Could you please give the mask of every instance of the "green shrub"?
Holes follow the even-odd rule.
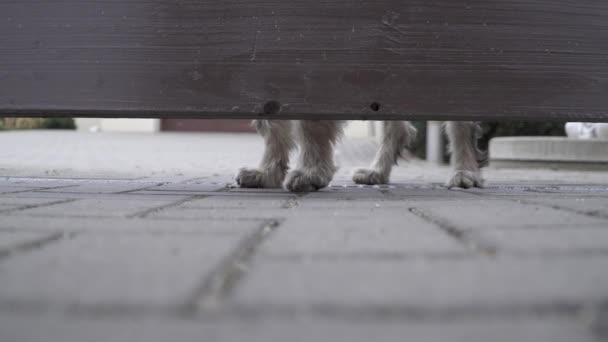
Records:
[[[0,130],[8,130],[31,129],[76,129],[75,121],[71,118],[0,118]]]
[[[76,129],[76,127],[74,119],[70,118],[47,118],[45,119],[44,128],[47,129],[68,129],[72,130]]]

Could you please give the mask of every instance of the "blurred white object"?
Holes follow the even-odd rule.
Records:
[[[569,138],[582,139],[604,139],[608,140],[608,123],[595,123],[573,122],[568,122],[565,127],[566,133]]]

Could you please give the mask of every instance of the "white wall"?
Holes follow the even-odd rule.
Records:
[[[76,118],[75,121],[76,127],[78,131],[94,132],[99,130],[101,126],[101,120],[103,119],[97,118]]]
[[[149,132],[151,133],[160,131],[160,119],[119,119],[97,118],[76,118],[77,129],[80,131],[95,132],[99,131],[106,132]],[[344,130],[346,136],[356,138],[375,137],[379,136],[381,127],[377,121],[349,121]]]
[[[359,138],[370,137],[374,137],[378,135],[379,131],[378,132],[377,122],[373,121],[349,121],[344,130],[345,136],[350,137]]]
[[[158,132],[160,129],[160,119],[118,119],[96,118],[77,118],[76,121],[77,129],[80,131],[92,131],[115,132]]]
[[[160,119],[103,119],[101,123],[101,130],[105,132],[156,132],[160,131]]]

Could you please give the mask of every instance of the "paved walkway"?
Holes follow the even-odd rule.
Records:
[[[249,190],[227,187],[237,167],[256,164],[261,148],[260,138],[250,135],[137,135],[79,134],[71,132],[0,132],[0,301],[0,341],[89,341],[400,341],[537,341],[608,341],[608,175],[597,172],[523,171],[487,170],[488,188],[471,190],[447,190],[441,186],[450,169],[430,167],[420,161],[403,162],[389,186],[356,186],[348,181],[348,169],[354,164],[366,164],[375,147],[367,141],[349,141],[339,147],[338,158],[343,167],[331,187],[315,194],[297,195],[278,190]]]

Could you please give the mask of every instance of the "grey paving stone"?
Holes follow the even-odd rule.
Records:
[[[18,215],[3,215],[0,221],[0,230],[16,231],[23,232],[30,231],[35,232],[39,231],[84,232],[91,234],[147,234],[236,234],[248,229],[253,224],[260,224],[261,220],[240,220],[228,218],[222,219],[189,220],[179,219],[167,219],[151,218],[147,219],[116,217],[109,216],[92,218],[88,217],[74,217],[66,216],[48,217],[42,216],[38,217]]]
[[[203,222],[209,220],[255,220],[257,221],[269,219],[285,219],[293,214],[289,209],[258,209],[254,211],[246,210],[242,210],[237,208],[229,209],[205,208],[168,208],[168,209],[152,213],[146,217],[151,219],[174,220],[186,220]]]
[[[145,190],[133,192],[133,194],[148,195],[198,195],[203,196],[226,197],[230,196],[234,197],[267,198],[285,197],[286,198],[293,197],[293,194],[281,189],[255,189],[258,191],[243,191],[243,189],[233,189],[235,190],[223,191],[204,191],[194,192],[186,190],[171,190],[155,191]],[[253,190],[252,188],[247,190]]]
[[[43,192],[76,193],[94,193],[98,194],[109,193],[117,193],[130,191],[134,191],[156,186],[154,183],[119,181],[110,179],[106,181],[84,182],[75,186],[60,188],[51,188],[39,191]]]
[[[15,249],[22,245],[41,240],[47,238],[52,235],[52,233],[44,232],[26,232],[6,231],[0,230],[0,257],[4,254],[11,252]]]
[[[570,253],[574,254],[589,253],[604,253],[608,257],[608,224],[603,226],[596,226],[592,227],[586,226],[575,227],[564,229],[550,227],[535,229],[520,228],[500,229],[487,229],[475,231],[474,236],[490,242],[497,247],[499,253],[506,252],[515,253],[522,252],[528,255],[537,255],[561,253],[566,254]]]
[[[386,198],[386,194],[380,191],[382,189],[366,186],[355,186],[351,187],[333,187],[316,192],[311,193],[306,195],[306,198],[313,200],[314,199],[335,199],[346,200],[381,199]]]
[[[395,211],[395,208],[383,207],[376,207],[364,209],[361,208],[355,211],[346,207],[333,207],[329,206],[323,209],[305,208],[301,208],[288,201],[276,208],[268,207],[262,207],[244,208],[237,206],[223,208],[210,206],[206,207],[201,205],[204,202],[199,202],[200,207],[191,207],[187,205],[169,208],[150,214],[150,217],[169,219],[185,219],[194,220],[217,219],[269,219],[267,218],[302,220],[307,220],[312,217],[319,218],[323,218],[327,221],[318,221],[317,223],[330,226],[338,223],[342,220],[366,220],[372,224],[378,219]],[[400,210],[407,210],[406,205]]]
[[[315,193],[294,195],[281,189],[257,189],[223,188],[238,168],[258,164],[263,140],[255,135],[135,135],[73,134],[50,132],[3,132],[0,137],[5,146],[21,146],[17,154],[13,149],[0,150],[1,174],[20,177],[0,178],[0,198],[0,251],[60,232],[64,238],[3,257],[0,266],[0,341],[165,341],[171,339],[215,341],[465,341],[577,341],[602,340],[588,329],[587,309],[605,305],[608,294],[605,209],[608,192],[606,173],[535,170],[483,170],[489,184],[486,189],[448,190],[441,186],[451,172],[448,167],[432,167],[419,161],[404,162],[394,170],[391,184],[380,186],[356,186],[349,180],[352,163],[367,164],[377,146],[369,142],[339,146],[337,159],[343,164],[330,188]],[[183,317],[173,310],[243,238],[269,218],[280,218],[280,226],[259,247],[245,250],[253,254],[253,265],[245,264],[243,276],[230,278],[235,292],[229,292],[220,314]],[[497,247],[497,256],[463,247],[457,239],[481,241]],[[409,208],[419,208],[436,222],[414,216]],[[158,209],[141,218],[123,217],[151,209]],[[71,198],[78,201],[31,209]],[[193,195],[204,197],[178,203]]]
[[[293,204],[297,207],[298,210],[322,211],[331,209],[336,210],[345,210],[356,211],[360,210],[371,211],[377,210],[382,211],[386,209],[393,210],[398,214],[404,211],[399,209],[407,208],[403,201],[389,198],[349,200],[330,198],[305,198],[297,198]]]
[[[192,196],[190,195],[172,195],[161,193],[162,192],[142,195],[129,192],[129,193],[102,194],[98,193],[62,193],[56,192],[52,193],[48,192],[31,191],[29,192],[15,193],[4,195],[13,198],[17,198],[60,199],[70,198],[71,199],[94,199],[115,200],[117,201],[126,200],[136,201],[177,200]]]
[[[562,211],[537,205],[518,203],[514,201],[490,199],[481,199],[477,201],[466,200],[426,202],[422,201],[407,201],[406,206],[418,208],[431,215],[461,229],[475,229],[521,227],[563,226],[575,228],[586,225],[604,225],[608,222],[604,219]]]
[[[548,197],[529,199],[527,202],[537,203],[558,208],[563,208],[591,215],[601,216],[607,219],[608,215],[608,197],[604,198],[598,197],[588,197],[584,195],[581,195],[576,197],[558,198],[546,198]]]
[[[98,198],[93,198],[81,199],[71,202],[35,208],[19,211],[19,215],[36,216],[83,217],[104,217],[109,216],[118,217],[122,217],[144,213],[148,210],[165,206],[177,202],[173,199],[167,199],[159,198],[152,200],[143,201],[125,196],[122,200]]]
[[[395,200],[406,200],[410,199],[421,200],[429,200],[436,199],[440,200],[453,199],[478,199],[477,195],[473,194],[467,190],[461,189],[448,189],[444,187],[426,188],[410,188],[405,187],[401,188],[389,189],[388,196]]]
[[[13,195],[2,195],[0,198],[0,204],[16,207],[34,206],[46,204],[51,203],[58,201],[54,198],[38,198],[16,197]],[[58,200],[64,199],[63,197]]]
[[[195,219],[247,219],[282,218],[295,214],[294,208],[288,207],[295,197],[294,195],[284,196],[239,196],[233,195],[225,196],[221,195],[219,196],[211,196],[190,201],[178,206],[173,207],[150,214],[151,217],[170,219],[171,218],[188,219],[192,220]]]
[[[144,178],[140,179],[118,179],[109,177],[107,178],[84,179],[74,178],[10,178],[0,181],[0,185],[8,188],[17,187],[25,187],[37,191],[67,193],[111,193],[127,191],[133,189],[137,189],[157,186],[161,182],[155,182]]]
[[[386,200],[385,198],[373,199],[350,200],[331,198],[311,198],[307,195],[303,197],[291,195],[283,196],[254,197],[250,196],[211,196],[186,202],[182,205],[170,208],[153,214],[154,217],[200,219],[212,217],[247,218],[292,218],[296,220],[306,220],[311,217],[322,217],[331,220],[323,224],[333,225],[342,218],[375,219],[388,215],[407,211],[407,206],[397,201]]]
[[[32,191],[33,190],[37,188],[28,187],[10,186],[5,186],[0,184],[0,195],[12,193],[16,193],[28,191]]]
[[[151,182],[147,183],[141,182],[136,179],[118,179],[110,177],[106,178],[81,178],[57,177],[53,178],[45,177],[17,177],[13,178],[11,177],[0,180],[0,185],[11,186],[16,186],[40,189],[53,190],[59,191],[62,189],[67,189],[71,187],[77,187],[83,185],[91,184],[112,185],[121,183],[126,184],[149,184],[153,185],[156,184]]]
[[[320,255],[341,257],[356,256],[368,257],[398,255],[416,255],[416,253],[467,253],[468,251],[461,243],[449,236],[437,227],[408,212],[374,212],[374,205],[368,215],[354,219],[338,217],[319,218],[313,211],[310,216],[300,215],[296,218],[289,218],[283,222],[273,236],[264,243],[259,253],[268,256],[316,256]],[[367,210],[361,208],[355,210]]]
[[[241,341],[260,342],[282,342],[286,341],[303,342],[333,342],[337,341],[364,342],[374,341],[383,342],[400,342],[405,341],[432,342],[448,340],[455,342],[587,342],[598,341],[584,325],[561,318],[542,318],[492,320],[433,322],[381,321],[356,321],[308,319],[284,320],[280,319],[247,321],[243,322],[233,321],[200,322],[192,320],[152,319],[95,320],[86,318],[70,319],[59,317],[32,317],[13,314],[0,313],[0,340],[10,342],[73,342],[77,341],[98,342],[141,342],[188,341],[225,342]]]
[[[185,182],[180,183],[168,183],[146,189],[149,191],[168,191],[193,193],[200,192],[211,192],[220,190],[226,188],[226,183],[204,182]]]
[[[108,236],[104,235],[78,236],[72,239],[67,238],[26,254],[4,260],[0,265],[0,276],[2,283],[0,290],[0,302],[23,303],[40,303],[51,306],[74,305],[97,305],[105,308],[113,306],[120,308],[128,305],[150,307],[179,304],[193,292],[211,270],[217,266],[221,259],[231,252],[248,231],[243,230],[243,234],[218,236],[210,235],[170,236],[130,235]]]
[[[0,186],[7,187],[24,187],[32,189],[39,188],[47,188],[77,184],[83,180],[72,179],[54,178],[40,178],[18,177],[8,177],[4,178],[0,178]]]
[[[605,300],[608,295],[608,257],[604,255],[579,258],[470,258],[447,260],[418,259],[386,261],[368,260],[339,260],[334,262],[261,260],[257,263],[235,295],[234,303],[257,306],[270,305],[288,305],[304,307],[318,305],[333,305],[345,307],[401,307],[443,309],[462,309],[472,307],[526,307],[538,304],[548,305],[563,303],[585,303]]]
[[[285,204],[289,202],[294,204],[298,197],[294,195],[290,196],[267,197],[235,196],[211,196],[204,198],[192,200],[180,206],[180,208],[189,209],[222,209],[226,210],[239,209],[246,210],[269,209],[278,209],[283,208]]]

